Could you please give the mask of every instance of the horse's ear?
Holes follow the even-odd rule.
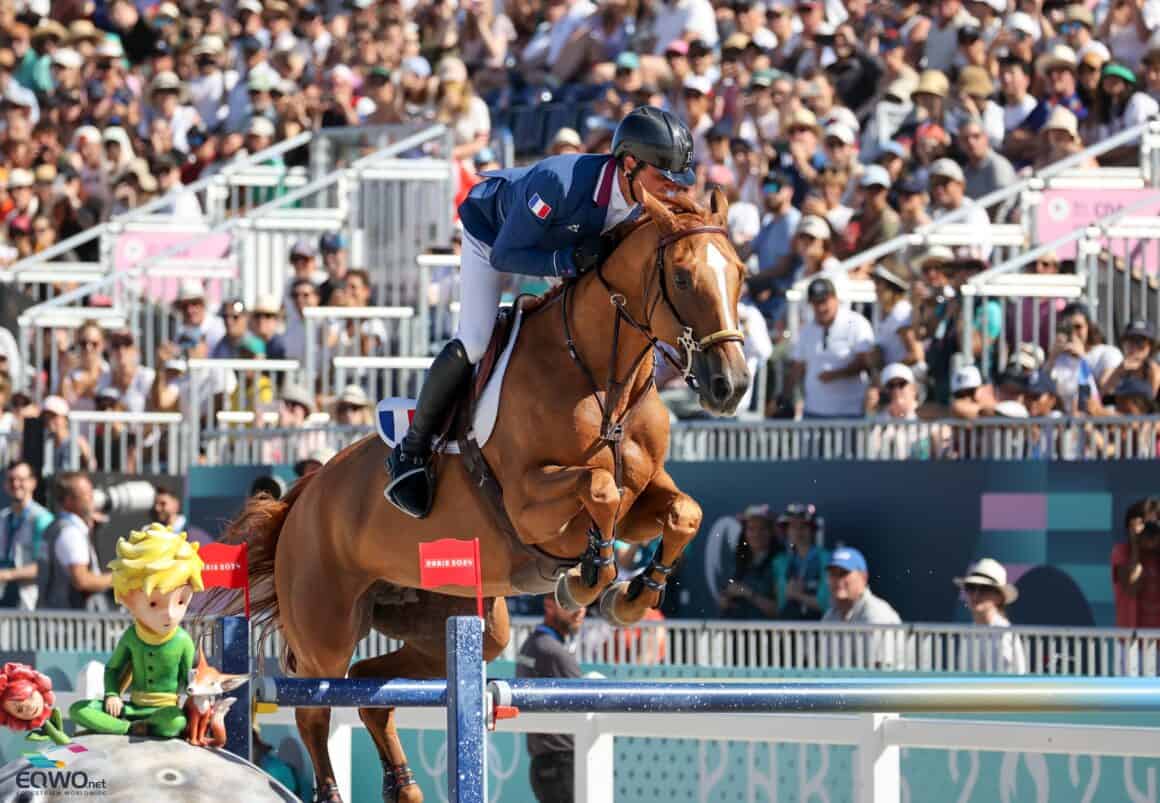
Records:
[[[657,224],[663,236],[675,233],[678,228],[678,222],[676,217],[666,205],[642,187],[640,190],[642,198],[642,204],[649,215]]]
[[[710,198],[710,210],[715,224],[721,226],[727,226],[728,199],[720,188],[714,188],[711,193]]]

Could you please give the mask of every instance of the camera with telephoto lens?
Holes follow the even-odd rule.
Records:
[[[136,480],[116,484],[103,488],[94,488],[93,495],[95,509],[105,513],[149,511],[154,504],[156,493],[154,486],[150,483],[145,481]]]

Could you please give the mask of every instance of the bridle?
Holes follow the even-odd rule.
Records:
[[[569,300],[577,282],[570,282],[563,291],[561,309],[566,345],[571,358],[587,376],[602,412],[601,439],[610,444],[618,444],[623,432],[623,423],[653,383],[651,375],[647,385],[618,420],[614,420],[614,412],[627,383],[635,374],[644,358],[655,349],[675,368],[690,387],[697,391],[698,384],[693,372],[694,355],[720,344],[744,341],[744,331],[731,328],[719,330],[698,339],[693,329],[679,312],[668,291],[665,254],[669,246],[689,236],[708,234],[729,235],[726,228],[714,225],[700,225],[660,237],[657,245],[654,267],[644,288],[645,308],[644,321],[637,320],[628,309],[626,297],[610,285],[603,273],[603,266],[598,266],[594,272],[608,292],[610,301],[616,310],[612,336],[607,394],[602,402],[599,393],[599,383],[578,352],[572,335],[568,312]],[[684,350],[683,365],[661,346],[661,340],[652,332],[652,322],[656,309],[663,301],[682,329],[677,345]],[[622,379],[616,377],[616,357],[619,351],[620,330],[622,322],[639,332],[647,342],[645,347],[639,352]],[[653,282],[660,288],[654,294]]]
[[[650,273],[644,289],[645,308],[644,321],[639,321],[628,311],[626,297],[610,285],[603,275],[603,264],[596,267],[595,274],[608,292],[610,301],[616,310],[613,328],[607,390],[603,400],[595,377],[578,352],[572,335],[568,311],[569,300],[578,282],[572,281],[565,285],[561,298],[562,319],[566,345],[570,356],[588,378],[593,396],[602,413],[600,441],[612,450],[616,488],[623,494],[623,461],[622,442],[626,422],[654,384],[655,378],[651,370],[644,386],[619,417],[614,414],[627,384],[636,374],[642,362],[654,349],[679,371],[687,384],[696,391],[699,386],[693,372],[694,355],[720,344],[744,341],[744,333],[738,329],[721,329],[699,339],[680,313],[668,292],[664,255],[668,247],[686,237],[703,234],[729,235],[724,226],[700,225],[660,237],[655,254],[655,270]],[[598,570],[615,559],[602,553],[612,548],[621,505],[619,501],[613,519],[613,532],[604,536],[594,525],[588,532],[588,546],[581,563],[586,582],[592,587],[596,584]],[[661,346],[661,341],[652,331],[653,315],[662,300],[683,330],[677,344],[684,350],[683,365]],[[622,321],[639,332],[648,343],[636,356],[622,380],[617,378],[616,369],[620,332]],[[663,584],[652,580],[650,573],[655,570],[667,577],[676,565],[662,563],[659,550],[646,568],[636,576],[630,588],[630,600],[644,587],[663,593]],[[654,281],[660,286],[654,296],[652,286]]]

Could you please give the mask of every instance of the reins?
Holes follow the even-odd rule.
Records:
[[[562,291],[561,304],[562,319],[566,345],[570,356],[587,377],[592,387],[592,394],[602,413],[600,441],[613,451],[615,486],[623,493],[623,464],[622,443],[626,422],[656,381],[651,371],[646,384],[618,418],[614,415],[627,384],[632,380],[646,356],[655,349],[675,368],[690,387],[697,391],[698,384],[693,372],[693,355],[720,343],[744,341],[744,333],[737,329],[721,329],[697,340],[692,328],[681,315],[668,293],[665,266],[665,251],[671,245],[686,237],[702,234],[719,234],[729,237],[726,228],[713,225],[699,225],[661,237],[656,248],[655,270],[651,272],[644,290],[645,308],[644,322],[638,321],[628,310],[626,297],[610,285],[604,276],[602,264],[595,269],[596,276],[604,286],[616,311],[613,328],[606,395],[602,401],[596,378],[579,353],[572,335],[568,307],[576,282],[569,282]],[[660,340],[652,331],[652,321],[656,308],[663,300],[683,330],[677,344],[685,351],[683,365],[661,346]],[[617,379],[616,369],[622,321],[638,332],[647,340],[645,347],[636,355],[623,379]],[[613,559],[599,556],[601,549],[612,547],[620,509],[618,502],[612,534],[603,541],[598,530],[590,528],[588,550],[584,567],[592,576],[586,580],[594,586],[598,569]],[[654,560],[650,567],[666,574],[673,569]],[[642,582],[658,590],[661,585],[646,577]],[[659,290],[652,296],[652,281],[659,283]]]

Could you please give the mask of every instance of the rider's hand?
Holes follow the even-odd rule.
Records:
[[[600,238],[589,238],[575,245],[572,252],[572,259],[577,271],[578,276],[600,265],[603,254],[603,245]]]

